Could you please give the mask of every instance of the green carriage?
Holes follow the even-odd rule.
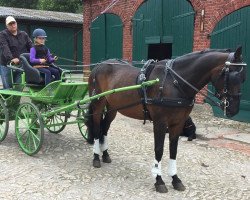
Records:
[[[88,83],[83,81],[75,80],[73,74],[80,72],[76,70],[71,71],[69,70],[62,71],[61,80],[52,82],[47,85],[30,82],[27,74],[31,72],[27,63],[27,54],[20,56],[21,63],[21,68],[10,66],[12,72],[15,70],[21,72],[22,82],[17,84],[13,83],[13,89],[0,90],[0,142],[4,140],[7,135],[9,127],[9,122],[14,119],[15,123],[15,132],[19,146],[27,155],[34,155],[39,151],[42,145],[44,137],[44,129],[46,128],[49,132],[57,134],[63,130],[67,124],[77,124],[84,139],[88,139],[88,132],[85,123],[88,106],[91,101],[110,94],[138,88],[155,84],[158,80],[149,81],[142,84],[120,88],[109,91],[90,97],[87,96],[88,88]],[[29,74],[29,77],[33,77],[37,74]]]

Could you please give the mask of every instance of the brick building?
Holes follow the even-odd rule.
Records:
[[[250,33],[250,0],[147,0],[84,0],[84,25],[83,40],[84,44],[83,55],[84,64],[92,63],[104,59],[118,57],[131,61],[152,58],[159,56],[159,58],[166,58],[160,56],[168,55],[165,57],[167,58],[179,56],[192,51],[201,50],[207,48],[231,48],[235,49],[238,44],[243,45],[243,55],[246,62],[250,63],[250,41],[249,37]],[[246,91],[244,97],[245,107],[250,107],[250,93]],[[204,97],[197,95],[197,102],[202,104]],[[165,52],[164,55],[155,55],[154,52],[161,52]],[[249,79],[246,84],[249,85]]]

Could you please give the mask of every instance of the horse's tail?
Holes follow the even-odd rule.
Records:
[[[93,107],[97,100],[97,99],[93,100],[92,100],[88,107],[88,112],[86,118],[87,118],[85,124],[87,126],[88,132],[88,137],[87,141],[89,144],[93,144],[94,142],[95,135],[94,132],[94,126],[95,126],[93,118],[94,112]],[[89,77],[88,84],[89,82],[89,96],[92,96],[100,92],[99,90],[100,86],[99,88],[97,77],[96,77],[100,67],[102,67],[98,64],[92,71]],[[101,143],[103,142],[104,138],[101,133],[101,130],[98,137],[99,138]],[[102,124],[103,118],[103,116],[100,123]]]

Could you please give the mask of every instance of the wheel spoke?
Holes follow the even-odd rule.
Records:
[[[6,137],[8,132],[9,124],[9,112],[6,106],[4,101],[1,98],[0,100],[0,141],[3,141]]]
[[[87,110],[79,110],[78,113],[78,127],[82,136],[85,138],[83,139],[88,139],[88,135],[87,128],[85,124],[86,119],[85,118],[85,113],[87,113]]]
[[[39,138],[32,132],[31,136],[32,138],[32,139],[35,149],[37,149],[37,144],[35,140],[36,138],[38,142],[40,142]]]
[[[24,135],[25,137],[26,133],[30,130],[28,130],[24,131],[24,132],[20,134],[18,139],[21,139]],[[26,137],[26,139],[27,139],[27,138]]]
[[[58,133],[62,131],[65,128],[66,124],[62,124],[63,123],[67,122],[67,120],[66,113],[59,113],[54,115],[49,118],[48,117],[49,121],[45,124],[47,124],[47,128],[50,132],[54,133]],[[62,125],[58,125],[56,124],[60,124]]]
[[[33,137],[39,141],[40,141],[39,136],[38,138],[36,133],[34,133],[31,129],[30,131],[32,134],[31,133],[32,137]]]

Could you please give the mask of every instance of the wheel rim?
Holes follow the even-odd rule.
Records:
[[[0,141],[3,141],[6,137],[8,132],[9,124],[9,115],[8,110],[3,101],[4,100],[0,100]]]
[[[17,111],[15,123],[16,129],[15,127],[16,133],[16,134],[19,145],[24,152],[29,155],[33,155],[39,151],[43,142],[44,134],[44,127],[41,116],[39,113],[39,111],[35,105],[31,103],[25,103],[21,105],[20,105]]]
[[[62,131],[66,126],[66,124],[62,125],[57,125],[55,124],[66,123],[68,119],[67,114],[66,112],[62,112],[64,113],[59,113],[50,117],[46,119],[46,127],[51,133],[55,133],[56,134]]]
[[[77,119],[78,117],[78,127],[80,131],[81,134],[86,141],[88,138],[88,130],[86,124],[85,126],[86,118],[87,109],[80,109],[82,110],[78,110]]]

